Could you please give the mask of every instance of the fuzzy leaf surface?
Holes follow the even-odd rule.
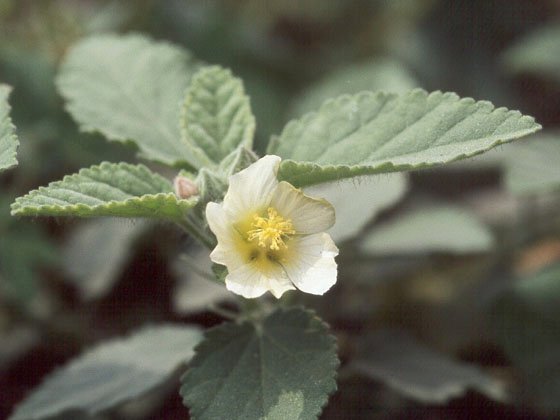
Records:
[[[297,419],[316,419],[331,392],[337,388],[334,378],[338,364],[334,339],[328,333],[326,325],[312,313],[301,309],[277,310],[258,325],[248,322],[241,324],[225,324],[208,331],[203,342],[198,347],[189,369],[182,379],[181,394],[193,417],[197,419],[212,419],[225,418],[233,420],[272,419],[284,420]]]
[[[188,362],[193,355],[194,346],[200,341],[202,335],[196,327],[169,324],[144,328],[125,338],[111,340],[98,345],[51,374],[17,408],[9,420],[37,420],[67,415],[65,418],[76,418],[76,412],[92,416],[137,397],[141,396],[167,381],[180,365]]]
[[[255,119],[251,111],[249,99],[245,93],[242,81],[234,77],[230,71],[217,66],[204,67],[193,76],[182,111],[182,132],[183,140],[194,148],[203,150],[209,162],[218,163],[231,152],[239,146],[244,146],[251,150],[255,128]]]
[[[91,217],[99,216],[156,218],[172,220],[180,220],[196,203],[194,199],[180,200],[172,191],[172,186],[169,181],[142,165],[133,165],[125,163],[116,164],[105,162],[100,165],[80,170],[78,173],[64,177],[62,181],[57,181],[33,191],[15,201],[12,205],[12,215],[31,216],[43,215],[48,216],[68,216]]]
[[[221,161],[218,167],[218,172],[226,179],[230,176],[246,168],[251,164],[258,160],[258,156],[251,150],[244,147],[238,147]]]
[[[8,97],[11,91],[10,87],[6,85],[0,84],[0,172],[17,165],[16,153],[19,142],[15,132],[15,128],[10,117],[11,108],[8,102]]]
[[[493,237],[489,229],[480,222],[476,217],[466,210],[456,207],[444,205],[430,205],[411,209],[405,212],[395,219],[376,226],[364,239],[361,245],[361,249],[368,254],[381,255],[439,252],[462,254],[488,251],[493,246]]]
[[[85,132],[100,132],[109,140],[123,142],[134,142],[138,147],[141,157],[170,165],[186,165],[197,168],[200,164],[198,157],[202,152],[193,148],[182,140],[179,126],[180,114],[180,104],[191,77],[201,65],[189,53],[178,47],[162,42],[155,42],[141,35],[97,35],[83,40],[75,45],[66,56],[57,79],[58,89],[67,102],[67,109]]]
[[[364,92],[351,96],[346,95],[324,103],[318,111],[288,123],[280,135],[272,140],[267,153],[279,155],[284,159],[279,168],[279,178],[300,187],[333,180],[362,175],[424,168],[476,155],[499,145],[538,131],[541,127],[533,118],[505,108],[495,108],[490,102],[458,97],[455,93],[434,92],[429,94],[420,88],[401,95],[379,92]]]

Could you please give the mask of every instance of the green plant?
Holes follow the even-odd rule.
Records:
[[[181,48],[165,43],[158,43],[140,35],[99,35],[80,41],[65,58],[56,82],[68,109],[83,131],[99,132],[111,141],[136,144],[141,158],[167,167],[162,175],[141,164],[103,162],[22,196],[11,205],[13,216],[59,216],[148,218],[175,223],[209,250],[221,245],[220,229],[239,232],[244,242],[232,245],[228,250],[250,246],[249,260],[260,247],[268,261],[259,270],[258,289],[249,277],[241,281],[252,290],[233,288],[232,274],[222,265],[214,265],[209,281],[228,284],[229,289],[250,298],[271,290],[277,295],[294,288],[322,295],[333,283],[318,290],[297,281],[283,265],[292,255],[274,254],[296,237],[317,234],[334,221],[330,215],[322,228],[307,232],[297,227],[296,217],[277,220],[275,211],[291,202],[299,213],[310,214],[309,225],[330,211],[338,196],[340,201],[361,195],[350,181],[354,178],[367,184],[368,176],[427,168],[474,156],[494,147],[538,131],[541,127],[529,116],[454,94],[415,89],[401,94],[366,91],[327,100],[318,109],[288,123],[267,145],[267,156],[258,160],[252,149],[255,121],[242,81],[223,68],[205,65]],[[76,411],[93,415],[153,390],[184,362],[190,365],[182,378],[181,393],[194,418],[280,418],[316,418],[336,386],[335,377],[339,365],[335,341],[325,323],[312,311],[291,302],[300,298],[296,289],[278,301],[269,295],[257,299],[239,298],[233,309],[214,308],[229,321],[202,334],[197,326],[183,325],[152,326],[124,339],[100,345],[52,375],[16,409],[12,419],[43,418]],[[440,358],[410,340],[389,332],[390,342],[418,348],[417,354],[451,373],[452,390],[473,386],[498,399],[504,393],[476,370]],[[439,210],[443,230],[452,226],[474,235],[457,249],[486,249],[491,241],[485,231],[460,212],[445,208]],[[206,216],[228,197],[243,201],[253,193],[258,207],[249,207],[253,219],[233,220],[231,226],[222,223],[223,218]],[[373,209],[357,207],[340,211],[335,239],[342,241],[357,235],[356,219],[365,225]],[[247,178],[264,159],[275,160],[270,170],[258,174],[272,179],[274,196],[278,184],[282,198],[269,212],[264,198],[248,186],[260,186],[264,180]],[[298,265],[299,274],[318,269],[313,279],[332,275],[335,247],[325,238],[313,263]],[[385,187],[391,197],[380,208],[397,201],[405,191],[404,179],[392,174]],[[360,245],[367,252],[376,252],[386,232],[379,231]],[[8,119],[8,135],[0,137],[13,150],[15,142]],[[358,361],[353,368],[367,371],[375,361]],[[225,264],[230,271],[238,267],[213,253],[213,261]],[[319,259],[329,265],[328,275],[314,265]],[[422,216],[411,215],[408,224],[422,224]],[[448,388],[431,392],[444,399],[449,393]],[[249,189],[231,190],[232,179]],[[171,171],[177,176],[175,184],[164,175]],[[283,287],[271,285],[281,277]],[[297,253],[306,254],[304,241]],[[391,359],[388,367],[400,363]]]

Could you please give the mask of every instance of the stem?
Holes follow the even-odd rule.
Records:
[[[285,308],[293,306],[297,300],[297,295],[294,293],[285,293],[278,301],[278,306],[284,307]]]
[[[277,303],[273,304],[266,300],[262,298],[239,298],[239,304],[241,311],[241,317],[245,319],[256,321],[260,321],[268,315],[277,307]]]
[[[219,284],[223,286],[224,285],[223,281],[220,281],[214,274],[207,271],[200,267],[197,263],[194,258],[187,254],[183,254],[180,256],[180,260],[186,263],[187,266],[192,269],[195,273],[208,280]]]
[[[233,311],[223,308],[222,308],[215,304],[211,304],[207,306],[208,311],[212,312],[226,319],[233,321],[237,319],[239,315],[239,314]]]
[[[205,246],[209,249],[213,249],[215,247],[215,243],[202,232],[199,227],[192,223],[192,222],[185,218],[177,222],[185,231],[193,236]]]

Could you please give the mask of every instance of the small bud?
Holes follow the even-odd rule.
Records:
[[[199,191],[195,183],[191,180],[183,176],[179,176],[175,177],[174,182],[173,181],[175,193],[178,197],[182,199],[186,199],[190,198],[199,194]]]

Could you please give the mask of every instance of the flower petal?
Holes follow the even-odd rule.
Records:
[[[238,267],[244,264],[243,260],[241,259],[241,255],[237,253],[229,247],[223,245],[223,243],[219,243],[212,251],[210,254],[210,259],[215,263],[220,264],[226,266],[230,270],[234,270]]]
[[[328,234],[321,233],[294,239],[290,245],[293,249],[289,258],[283,267],[289,278],[299,290],[311,294],[322,295],[336,283],[337,275],[337,265],[334,258],[338,255],[338,249]]]
[[[270,205],[276,209],[281,216],[291,219],[292,224],[295,230],[299,234],[314,234],[325,231],[334,225],[335,221],[335,211],[333,206],[325,200],[310,197],[306,195],[300,190],[288,183],[282,180],[278,185],[273,194]]]
[[[279,266],[277,274],[273,277],[269,277],[258,270],[251,264],[245,264],[230,272],[226,277],[225,281],[227,289],[246,298],[255,298],[260,296],[270,290],[275,297],[279,298],[285,291],[295,289],[291,283],[287,278]]]
[[[289,290],[294,290],[296,289],[292,283],[283,272],[283,276],[278,278],[270,278],[269,281],[270,292],[278,299],[283,295],[283,293]]]
[[[229,177],[229,187],[227,193],[224,198],[224,208],[229,215],[234,218],[244,217],[247,212],[254,212],[265,207],[267,207],[272,193],[278,184],[277,175],[278,166],[281,160],[280,157],[273,155],[267,155],[257,161],[245,169]]]
[[[223,205],[218,203],[213,202],[209,202],[206,207],[206,218],[208,223],[211,230],[215,235],[219,241],[226,240],[231,236],[230,233],[232,222],[228,218],[226,213],[223,208]]]
[[[236,238],[237,232],[233,229],[232,224],[223,208],[223,204],[209,202],[206,207],[206,216],[210,229],[217,236],[218,244],[211,253],[210,257],[213,262],[227,266],[229,270],[233,270],[244,263],[241,252],[238,249],[238,238]]]

